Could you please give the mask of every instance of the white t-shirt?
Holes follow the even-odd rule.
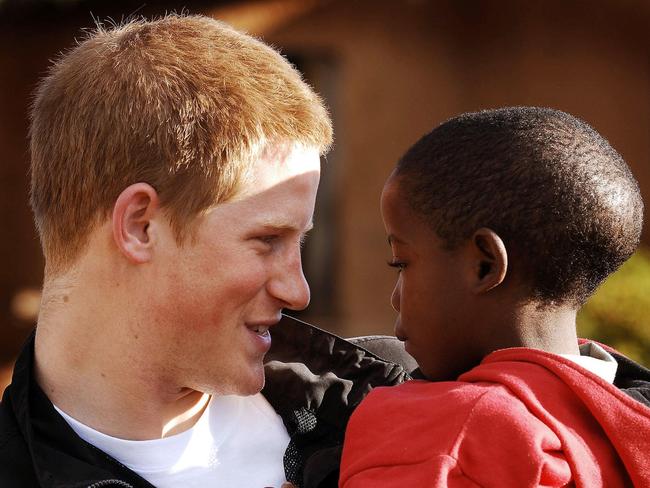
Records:
[[[55,406],[57,410],[80,437],[110,455],[158,488],[177,488],[234,487],[249,488],[280,487],[285,480],[283,465],[283,456],[289,441],[289,437],[281,419],[262,395],[258,394],[253,396],[216,396],[212,397],[201,417],[192,428],[182,433],[165,438],[145,441],[124,440],[103,434],[77,421]]]
[[[588,342],[579,345],[580,355],[565,354],[560,355],[572,361],[605,380],[609,383],[613,383],[616,375],[618,365],[614,357],[596,343]]]

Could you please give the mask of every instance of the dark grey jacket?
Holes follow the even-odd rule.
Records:
[[[286,478],[300,488],[333,488],[337,486],[338,470],[345,427],[352,411],[373,387],[399,384],[407,379],[415,364],[395,338],[371,336],[350,342],[287,316],[272,331],[273,345],[266,358],[266,383],[263,393],[282,418],[291,438],[284,459]],[[54,408],[33,378],[33,353],[34,341],[32,336],[17,361],[11,385],[5,391],[0,408],[0,487],[87,488],[112,487],[149,488],[153,486],[105,453],[79,438]]]

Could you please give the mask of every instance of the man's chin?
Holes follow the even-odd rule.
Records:
[[[264,387],[265,383],[265,379],[264,368],[262,367],[260,371],[253,374],[250,379],[246,384],[246,388],[242,388],[243,392],[239,395],[253,395],[259,393]]]
[[[257,394],[262,390],[265,384],[265,376],[263,366],[259,370],[255,369],[248,372],[247,376],[240,376],[231,386],[231,390],[230,394],[241,396],[248,396]]]
[[[229,395],[248,396],[257,394],[262,390],[265,384],[265,375],[263,363],[257,364],[249,364],[247,367],[241,366],[236,372],[232,370],[230,376],[225,370],[220,373],[215,373],[213,377],[208,378],[204,385],[193,389],[209,394],[219,396]]]

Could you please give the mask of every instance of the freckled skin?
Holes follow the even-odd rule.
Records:
[[[151,309],[153,316],[154,358],[160,358],[159,366],[177,386],[207,392],[250,394],[260,391],[264,383],[263,356],[253,345],[249,325],[259,322],[274,323],[279,319],[282,308],[301,309],[309,303],[309,290],[301,268],[300,240],[311,225],[320,171],[320,161],[317,149],[294,149],[268,152],[265,158],[257,163],[253,177],[234,200],[216,206],[201,219],[195,239],[180,246],[176,244],[170,228],[161,240],[155,275],[151,277],[149,300],[157,305]]]
[[[230,201],[216,205],[193,221],[195,233],[179,245],[168,216],[154,188],[144,183],[131,185],[117,198],[113,215],[92,232],[86,251],[78,258],[72,273],[50,279],[44,291],[46,310],[42,309],[35,344],[35,373],[39,384],[57,406],[90,427],[115,437],[137,440],[153,439],[189,428],[198,417],[194,416],[175,423],[205,398],[205,393],[250,395],[259,392],[264,384],[263,358],[270,345],[267,329],[279,321],[282,309],[302,309],[309,303],[309,290],[301,268],[300,243],[311,226],[320,172],[320,161],[318,149],[282,144],[270,147],[252,165],[250,178],[245,180],[239,193]],[[70,294],[69,304],[59,298]]]

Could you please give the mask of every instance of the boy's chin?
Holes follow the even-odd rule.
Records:
[[[460,368],[452,368],[447,365],[447,367],[441,365],[437,366],[431,365],[419,364],[419,368],[411,376],[430,381],[454,381],[467,370]]]

